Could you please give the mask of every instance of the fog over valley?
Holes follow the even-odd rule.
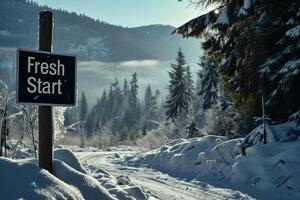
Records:
[[[136,72],[138,77],[139,89],[138,96],[142,99],[144,95],[145,88],[150,84],[153,90],[159,89],[163,98],[167,93],[167,87],[169,79],[170,62],[175,62],[173,61],[145,60],[134,60],[136,61],[113,62],[85,61],[78,62],[78,85],[79,93],[84,90],[87,97],[90,103],[95,103],[96,99],[100,97],[104,89],[109,90],[110,84],[114,82],[116,78],[117,78],[121,87],[122,87],[125,77],[129,83],[132,73]],[[198,70],[198,66],[194,63],[191,67],[194,76],[196,76],[196,71]]]

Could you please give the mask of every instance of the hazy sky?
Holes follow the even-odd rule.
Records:
[[[53,8],[61,8],[70,11],[74,11],[80,13],[84,13],[89,16],[93,18],[97,18],[104,21],[114,24],[131,27],[153,24],[165,24],[170,25],[177,26],[181,25],[200,14],[199,9],[189,6],[188,0],[184,0],[183,2],[179,2],[176,0],[34,0],[42,5],[47,5]]]

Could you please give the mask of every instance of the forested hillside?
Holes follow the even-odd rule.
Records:
[[[198,48],[198,43],[194,40],[183,40],[177,36],[169,36],[175,27],[159,25],[134,28],[128,28],[114,25],[95,19],[90,18],[84,14],[71,13],[63,10],[56,10],[40,6],[34,2],[23,0],[1,0],[0,5],[1,10],[0,15],[1,22],[0,25],[0,46],[5,47],[22,47],[37,48],[37,37],[38,15],[39,11],[45,9],[52,10],[54,14],[54,44],[53,42],[54,51],[61,52],[66,52],[75,54],[82,60],[117,61],[150,59],[171,60],[179,45],[186,49],[187,56],[195,56]]]

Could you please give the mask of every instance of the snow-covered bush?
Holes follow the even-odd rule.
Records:
[[[54,118],[54,129],[55,139],[56,141],[60,139],[61,139],[62,136],[63,138],[64,128],[65,130],[64,123],[65,120],[64,113],[66,109],[67,108],[61,107],[55,107],[53,108]]]
[[[184,131],[178,128],[176,124],[170,121],[160,121],[162,122],[157,122],[158,126],[158,128],[148,131],[146,135],[141,138],[138,138],[136,141],[137,146],[142,150],[148,150],[156,148],[169,141],[173,139],[178,138],[185,137]]]
[[[207,111],[205,115],[205,126],[203,130],[205,132],[208,134],[213,135],[217,133],[217,135],[232,137],[233,135],[232,131],[233,127],[233,118],[227,116],[225,111],[223,111],[219,105],[217,105],[207,110]]]
[[[6,84],[4,83],[0,80],[0,136],[1,140],[0,145],[0,156],[4,155],[3,154],[3,147],[5,156],[7,156],[7,149],[9,148],[7,144],[7,139],[9,136],[11,122],[14,115],[10,113],[9,108],[10,104],[13,99],[15,95],[15,91],[10,91]]]

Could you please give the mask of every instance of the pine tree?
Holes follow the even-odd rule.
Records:
[[[149,110],[147,112],[147,125],[148,123],[147,127],[148,129],[152,129],[157,127],[157,124],[154,122],[158,120],[158,113],[157,98],[154,96],[151,97],[151,98]]]
[[[138,92],[137,74],[136,72],[132,75],[132,79],[130,83],[130,103],[133,110],[137,109],[138,105],[138,100],[137,96]]]
[[[138,100],[138,84],[137,73],[134,73],[130,82],[130,88],[129,105],[129,109],[125,114],[126,123],[127,123],[130,129],[137,128],[137,124],[140,119],[140,114],[141,116],[140,110],[140,106]],[[135,136],[131,135],[131,139],[136,138],[136,135]],[[136,133],[137,135],[137,131],[135,131],[135,135]]]
[[[99,111],[100,105],[100,100],[98,99],[96,104],[92,107],[90,111],[87,115],[86,118],[86,122],[87,134],[90,136],[95,132],[98,126],[99,121],[100,121],[99,117],[101,113],[100,109]]]
[[[80,109],[80,121],[84,121],[86,118],[86,117],[88,110],[88,106],[86,98],[84,92],[82,92],[81,102]]]
[[[213,57],[215,61],[221,64],[220,71],[220,78],[226,91],[230,96],[236,108],[243,108],[244,112],[253,117],[261,113],[260,100],[262,95],[266,97],[266,105],[268,109],[268,113],[274,120],[286,120],[289,115],[300,109],[300,99],[297,93],[300,88],[298,83],[300,79],[300,49],[298,44],[300,36],[300,16],[299,11],[300,1],[296,0],[274,1],[229,0],[225,1],[221,0],[219,6],[203,15],[188,22],[177,29],[173,33],[178,33],[186,37],[191,37],[206,38],[202,45],[207,54]],[[215,3],[215,1],[207,0],[194,1],[202,5],[209,6]]]
[[[189,90],[187,86],[186,69],[186,64],[183,52],[179,49],[176,60],[178,62],[175,64],[171,64],[171,71],[169,72],[170,80],[168,88],[169,90],[169,94],[167,98],[166,103],[165,105],[167,109],[166,114],[167,119],[173,119],[177,118],[179,114],[183,113],[188,111],[189,99]]]
[[[108,107],[107,106],[108,101],[107,97],[107,93],[106,90],[104,90],[101,97],[100,101],[99,110],[101,110],[101,115],[99,117],[99,121],[96,123],[99,123],[102,127],[106,123],[108,119],[107,117],[107,113],[111,112],[110,111]]]
[[[126,79],[125,77],[123,87],[123,92],[122,90],[124,98],[127,96],[128,96],[129,91],[129,87]]]
[[[122,92],[119,86],[119,83],[117,79],[114,80],[116,81],[112,84],[113,92],[113,99],[112,112],[114,117],[118,117],[119,114],[120,116],[122,101],[123,101],[123,97]]]
[[[160,90],[158,88],[155,92],[155,96],[157,100],[158,100],[161,94]]]
[[[193,103],[194,89],[195,91],[194,84],[191,71],[190,70],[190,66],[187,66],[186,69],[186,79],[187,89],[188,97],[187,95],[188,100],[190,103],[191,104]]]
[[[156,127],[156,124],[153,122],[158,120],[158,112],[157,99],[159,98],[160,94],[159,90],[156,90],[155,94],[153,97],[150,84],[149,84],[145,91],[145,96],[144,100],[145,104],[144,115],[144,122],[143,129],[146,130],[150,130]]]
[[[152,94],[152,92],[150,84],[149,84],[146,89],[145,91],[144,100],[144,111],[146,114],[149,110],[151,106]]]
[[[218,81],[216,69],[216,63],[210,58],[206,56],[203,56],[200,63],[198,63],[201,68],[202,68],[201,73],[199,73],[199,75],[204,77],[201,77],[201,87],[198,93],[199,96],[201,96],[203,109],[207,109],[211,108],[214,104],[216,104],[218,97]]]

